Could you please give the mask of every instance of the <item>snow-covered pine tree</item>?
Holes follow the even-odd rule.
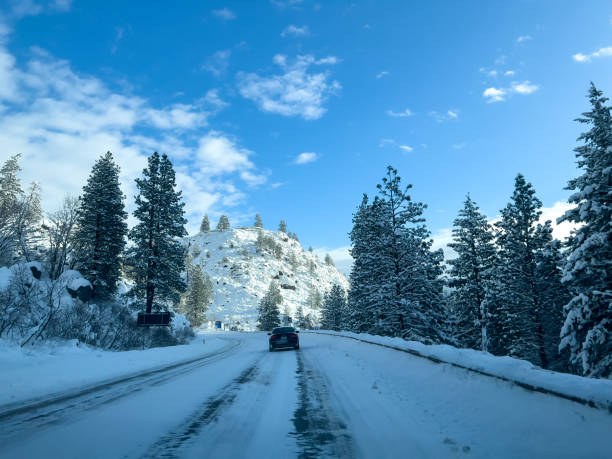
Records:
[[[568,257],[563,269],[563,281],[569,288],[572,298],[564,308],[565,321],[562,329],[560,349],[569,349],[571,364],[581,369],[583,374],[592,377],[612,378],[612,157],[612,124],[611,107],[605,104],[608,100],[592,83],[588,94],[592,109],[576,121],[591,126],[590,130],[582,134],[577,140],[585,142],[575,149],[579,167],[584,173],[568,182],[567,190],[575,190],[568,201],[577,205],[557,221],[568,221],[580,225],[573,233],[568,242]]]
[[[454,222],[453,235],[453,242],[447,245],[457,253],[458,257],[448,261],[450,268],[449,274],[450,278],[449,286],[455,288],[449,297],[456,315],[455,331],[455,338],[462,346],[474,349],[487,350],[487,317],[483,302],[485,295],[486,281],[495,260],[495,248],[493,242],[493,234],[485,216],[479,211],[479,207],[468,194],[462,208]]]
[[[522,175],[518,174],[515,180],[515,189],[510,202],[501,212],[501,221],[495,225],[498,230],[497,243],[499,250],[497,264],[492,273],[485,306],[491,315],[493,335],[492,352],[520,357],[547,368],[549,364],[549,357],[546,351],[545,337],[549,332],[545,329],[553,320],[558,303],[554,300],[544,300],[539,291],[541,285],[555,282],[554,277],[539,279],[538,259],[551,240],[550,227],[536,224],[541,214],[542,203],[535,195],[535,191]],[[552,275],[549,271],[542,271],[540,274]]]
[[[279,306],[282,302],[283,299],[279,288],[276,282],[272,281],[270,284],[268,290],[258,305],[259,318],[258,316],[258,328],[261,330],[271,330],[280,325],[280,313]]]
[[[353,227],[349,234],[351,242],[350,252],[353,260],[350,276],[350,288],[348,294],[348,303],[347,326],[350,330],[358,333],[372,331],[375,324],[375,315],[374,310],[379,306],[376,296],[377,286],[372,276],[377,265],[377,258],[372,245],[375,239],[376,225],[376,217],[366,194],[364,194],[361,203],[353,216]]]
[[[212,298],[212,284],[207,275],[203,274],[201,265],[197,264],[192,268],[191,276],[185,300],[184,309],[186,315],[189,320],[192,327],[196,327],[202,324],[206,319],[206,312],[208,305]]]
[[[350,234],[352,245],[351,251],[354,261],[351,277],[351,289],[349,293],[349,327],[353,330],[408,338],[429,342],[446,341],[444,318],[445,314],[442,292],[443,282],[441,278],[443,255],[441,251],[432,252],[430,234],[423,223],[422,213],[426,205],[413,202],[407,192],[412,186],[401,189],[401,179],[390,165],[382,184],[378,185],[379,194],[370,205],[366,195],[353,219],[354,226]]]
[[[325,257],[325,263],[329,266],[335,266],[334,262],[330,254],[328,252]]]
[[[296,308],[296,320],[295,324],[297,328],[305,328],[304,326],[304,322],[305,318],[302,306],[301,305]]]
[[[228,217],[226,215],[222,215],[219,220],[216,229],[216,231],[227,231],[230,229],[230,225]]]
[[[283,220],[281,220],[279,224],[279,231],[283,233],[286,233],[287,231],[287,226],[285,221]]]
[[[378,214],[383,217],[377,244],[381,260],[386,270],[381,297],[388,298],[380,312],[380,327],[383,334],[395,335],[426,342],[438,342],[445,341],[444,330],[444,317],[442,289],[444,283],[441,279],[443,255],[441,251],[432,252],[430,234],[424,224],[423,211],[426,207],[424,203],[413,202],[408,194],[411,184],[402,190],[401,179],[390,165],[382,184],[377,185],[379,193],[373,205],[382,207]]]
[[[179,301],[181,292],[185,291],[185,283],[181,276],[185,266],[185,249],[178,239],[187,235],[185,228],[184,207],[181,191],[176,191],[175,173],[171,163],[166,154],[160,156],[156,151],[148,160],[148,167],[143,170],[143,178],[135,179],[139,194],[135,198],[136,208],[134,215],[139,222],[129,231],[129,238],[135,244],[127,250],[127,263],[135,283],[131,293],[141,300],[145,300],[145,309],[148,314],[154,309],[166,309],[169,303],[175,304]]]
[[[119,168],[115,163],[110,151],[97,160],[80,197],[80,206],[78,212],[77,230],[75,234],[75,266],[85,278],[91,282],[94,290],[94,295],[100,298],[107,298],[115,293],[120,274],[121,256],[126,243],[127,225],[127,214],[124,207],[124,196],[120,188],[119,179]]]
[[[335,284],[324,296],[321,318],[321,328],[331,330],[339,331],[345,328],[343,322],[346,305],[346,295],[344,290],[339,285]]]
[[[209,218],[207,214],[206,213],[203,217],[200,227],[200,233],[209,233],[211,228]]]
[[[255,220],[254,225],[255,228],[263,228],[263,224],[261,216],[258,212],[255,216]]]
[[[537,344],[541,355],[540,360],[546,362],[548,368],[557,371],[566,371],[568,367],[568,352],[559,353],[560,333],[563,323],[563,307],[571,298],[566,285],[562,284],[562,267],[566,259],[561,252],[561,242],[553,238],[551,222],[547,221],[544,225],[538,225],[538,250],[535,257],[536,267],[536,290],[540,307],[540,315],[541,319],[537,321]]]

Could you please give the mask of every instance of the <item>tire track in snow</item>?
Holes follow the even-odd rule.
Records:
[[[298,391],[298,405],[294,413],[293,422],[295,431],[290,434],[295,437],[300,450],[297,457],[302,458],[337,457],[354,457],[352,441],[347,429],[347,425],[339,418],[331,407],[328,383],[322,375],[314,370],[312,365],[306,365],[302,350],[296,353],[298,367],[296,372]]]
[[[190,416],[188,420],[179,427],[161,438],[144,454],[143,458],[170,458],[181,457],[180,451],[190,443],[205,427],[219,418],[223,410],[226,409],[233,404],[241,388],[241,386],[251,381],[257,376],[259,363],[263,357],[259,357],[253,364],[246,369],[237,377],[221,389],[220,394],[209,398],[195,413]]]

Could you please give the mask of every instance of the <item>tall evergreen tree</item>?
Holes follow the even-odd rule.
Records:
[[[206,213],[203,217],[200,227],[200,232],[203,233],[209,233],[211,228],[209,218],[207,214]]]
[[[230,225],[228,217],[226,215],[222,215],[219,220],[216,229],[216,231],[227,231],[230,229]]]
[[[254,225],[255,228],[263,228],[263,224],[261,216],[258,212],[255,216],[255,220]]]
[[[583,170],[582,175],[569,181],[567,189],[576,191],[568,200],[577,206],[568,211],[558,222],[567,221],[581,225],[573,233],[568,242],[568,257],[563,269],[563,280],[569,288],[572,297],[564,309],[565,319],[562,331],[561,349],[569,349],[571,364],[581,369],[584,376],[612,378],[612,144],[612,126],[611,107],[606,105],[607,99],[592,83],[588,94],[592,109],[576,121],[590,126],[590,130],[582,134],[577,140],[585,142],[575,149],[579,167]]]
[[[343,322],[346,305],[346,298],[345,291],[338,285],[336,284],[325,294],[322,308],[321,327],[324,329],[339,331],[345,328]]]
[[[537,225],[542,205],[530,183],[526,182],[522,175],[518,174],[515,180],[515,189],[510,202],[501,212],[501,221],[496,224],[498,230],[497,243],[499,250],[496,266],[492,271],[489,288],[485,300],[485,306],[492,316],[492,342],[491,351],[498,354],[507,354],[526,359],[545,368],[549,368],[551,356],[547,338],[558,330],[558,322],[553,318],[558,317],[559,298],[542,295],[546,285],[558,285],[558,272],[550,269],[545,269],[547,252],[553,249],[550,225]],[[562,292],[557,290],[556,295],[562,296]],[[548,293],[555,293],[548,289]]]
[[[334,262],[330,254],[328,252],[325,257],[325,263],[330,266],[335,266]]]
[[[365,197],[354,219],[354,225],[351,237],[355,259],[351,290],[356,289],[358,294],[349,294],[352,326],[364,327],[354,322],[357,316],[367,324],[367,331],[380,334],[398,336],[429,342],[438,342],[446,340],[444,329],[444,316],[441,273],[443,256],[441,251],[432,252],[430,234],[423,223],[422,213],[426,205],[412,201],[407,192],[412,187],[401,188],[401,180],[396,170],[389,166],[382,184],[378,185],[379,194],[370,205]]]
[[[495,248],[493,244],[493,236],[486,217],[480,213],[478,205],[468,195],[463,206],[454,222],[453,235],[453,242],[447,245],[457,253],[457,258],[447,261],[451,268],[449,272],[450,280],[449,285],[454,289],[450,297],[456,317],[455,337],[461,345],[469,348],[487,350],[487,314],[484,309],[485,285],[495,258]]]
[[[302,306],[298,306],[296,309],[296,327],[301,329],[305,329],[306,328],[305,323],[305,317],[304,312]]]
[[[193,267],[185,301],[184,309],[186,315],[189,320],[192,327],[196,327],[202,324],[206,319],[206,311],[212,298],[212,283],[208,275],[203,273],[201,266],[198,264]]]
[[[148,314],[154,309],[166,309],[169,302],[175,304],[179,301],[181,292],[185,291],[185,283],[181,276],[185,266],[185,250],[178,238],[186,236],[184,212],[181,191],[176,191],[175,171],[166,154],[160,156],[156,151],[148,160],[148,167],[143,170],[143,178],[135,180],[139,192],[135,199],[136,207],[134,214],[139,223],[128,233],[134,244],[127,252],[128,264],[135,282],[132,292],[137,298],[145,301],[145,309]]]
[[[75,236],[75,251],[76,267],[92,284],[96,297],[106,298],[116,293],[117,283],[120,275],[121,255],[126,244],[127,224],[127,214],[124,207],[124,196],[120,189],[119,178],[119,168],[115,163],[111,152],[106,152],[94,165],[91,173],[81,195],[77,221],[77,230]]]
[[[280,313],[279,306],[282,302],[283,299],[279,287],[275,282],[271,282],[269,286],[268,290],[258,305],[258,311],[259,315],[258,320],[258,328],[261,330],[271,330],[280,325]]]
[[[518,174],[515,180],[515,188],[510,202],[501,212],[501,221],[495,225],[498,230],[497,243],[500,250],[497,269],[494,274],[501,291],[495,293],[499,308],[491,312],[496,323],[498,352],[528,359],[533,362],[538,362],[537,349],[534,341],[536,312],[538,308],[535,286],[535,254],[537,246],[536,224],[541,214],[542,203],[535,195],[535,191],[530,183],[527,183],[522,175]]]
[[[287,231],[287,226],[285,221],[283,220],[281,220],[279,224],[279,231],[283,233],[286,233]]]
[[[560,333],[563,323],[563,307],[571,299],[566,285],[562,284],[562,267],[565,262],[565,258],[561,251],[561,241],[553,240],[551,222],[547,221],[544,225],[538,225],[538,250],[535,255],[536,271],[536,290],[540,307],[540,318],[537,322],[536,336],[538,346],[544,357],[539,359],[546,362],[548,368],[558,371],[566,371],[568,367],[567,355],[559,353]]]

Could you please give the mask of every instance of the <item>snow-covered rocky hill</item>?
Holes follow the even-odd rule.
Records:
[[[223,231],[212,231],[185,238],[185,242],[191,255],[193,265],[199,264],[212,281],[213,289],[213,300],[206,314],[209,326],[216,321],[222,321],[224,328],[236,327],[243,330],[255,330],[257,320],[257,305],[266,292],[271,282],[277,281],[284,301],[280,306],[281,313],[288,313],[290,317],[295,318],[297,308],[301,305],[305,314],[312,313],[315,317],[319,317],[316,298],[321,297],[335,284],[339,284],[343,289],[348,290],[348,281],[335,267],[326,263],[310,251],[304,250],[298,241],[290,238],[284,233],[251,227],[238,227]],[[258,237],[260,241],[259,248],[257,243]]]

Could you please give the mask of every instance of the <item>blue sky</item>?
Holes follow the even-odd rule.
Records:
[[[266,227],[275,228],[282,217],[306,245],[333,250],[340,259],[346,251],[352,215],[364,192],[373,193],[388,164],[395,166],[406,183],[413,183],[412,197],[429,205],[426,216],[430,229],[443,242],[467,191],[493,219],[509,198],[517,171],[525,174],[552,215],[564,206],[566,181],[577,174],[573,150],[580,128],[573,120],[588,107],[585,95],[591,80],[608,95],[612,95],[612,4],[607,1],[546,1],[318,2],[307,0],[220,2],[207,1],[147,2],[56,0],[7,0],[0,7],[0,159],[23,152],[23,179],[41,181],[46,211],[55,210],[64,194],[78,194],[95,159],[110,148],[122,168],[124,187],[130,206],[134,195],[133,183],[153,149],[168,153],[175,163],[187,203],[191,230],[206,211],[214,222],[222,212],[228,214],[232,224],[251,224],[255,212],[261,213]]]

